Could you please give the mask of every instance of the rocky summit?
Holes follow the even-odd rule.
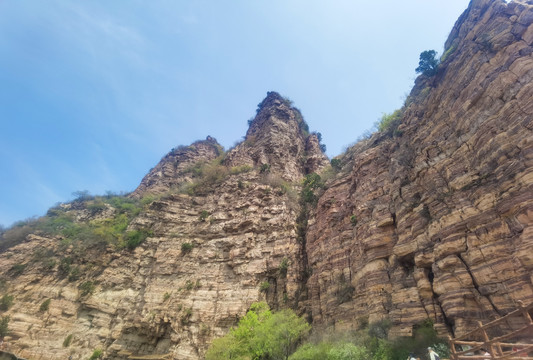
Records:
[[[289,307],[306,316],[315,329],[352,330],[386,318],[391,322],[391,336],[410,336],[416,324],[430,317],[440,335],[459,336],[475,328],[477,319],[487,322],[515,310],[519,301],[533,302],[533,1],[473,0],[452,29],[436,72],[419,75],[407,101],[375,134],[361,141],[330,162],[323,153],[319,134],[310,132],[299,110],[274,91],[260,103],[243,141],[227,152],[212,137],[172,149],[145,177],[137,189],[128,196],[90,196],[81,192],[76,200],[50,209],[45,217],[19,224],[4,232],[0,246],[0,313],[9,317],[9,334],[4,338],[10,352],[29,359],[87,358],[100,350],[105,359],[202,359],[211,341],[227,333],[254,301],[265,301],[274,309]]]

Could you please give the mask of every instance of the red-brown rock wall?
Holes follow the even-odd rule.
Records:
[[[352,328],[384,318],[392,319],[394,335],[409,335],[414,325],[428,317],[434,320],[441,332],[463,333],[472,326],[474,320],[487,320],[515,309],[517,300],[533,301],[532,271],[533,225],[533,81],[532,32],[533,6],[527,3],[492,1],[473,1],[452,32],[447,44],[450,51],[435,77],[420,76],[407,102],[401,124],[394,136],[376,135],[346,154],[351,158],[344,170],[322,195],[310,223],[307,235],[307,254],[312,273],[308,283],[313,318],[316,325]],[[351,220],[352,215],[358,223],[354,226]]]

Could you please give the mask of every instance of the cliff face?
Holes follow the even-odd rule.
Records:
[[[187,359],[201,358],[211,340],[224,334],[247,310],[254,301],[266,300],[273,306],[296,306],[305,295],[303,288],[304,266],[302,244],[297,240],[296,219],[299,213],[298,182],[292,185],[285,180],[300,180],[310,171],[318,171],[329,162],[320,149],[316,135],[308,134],[298,111],[277,93],[269,93],[252,123],[245,141],[222,158],[219,144],[212,138],[172,150],[146,176],[125,205],[112,199],[86,199],[54,209],[48,217],[53,224],[73,218],[76,224],[91,224],[89,245],[80,246],[70,240],[62,222],[56,236],[42,226],[26,237],[23,243],[12,247],[3,253],[0,271],[5,276],[4,293],[14,295],[10,326],[14,352],[29,358],[37,358],[42,352],[59,359],[72,353],[86,358],[97,348],[104,349],[107,359],[124,359],[144,355],[158,355],[162,358]],[[99,241],[125,215],[132,216],[125,235],[114,233],[115,239],[141,229],[149,229],[151,235],[133,251]],[[51,299],[47,311],[38,311],[45,299]],[[72,346],[62,348],[62,343],[71,334]]]
[[[473,1],[454,28],[447,43],[447,54],[436,76],[431,78],[419,77],[403,112],[402,123],[392,138],[378,134],[350,150],[343,160],[344,170],[321,197],[307,234],[307,254],[313,273],[308,283],[314,324],[331,325],[350,328],[387,317],[392,320],[394,334],[409,335],[414,324],[428,317],[435,319],[442,332],[463,333],[478,319],[489,319],[508,312],[515,307],[516,300],[532,301],[533,199],[533,57],[533,10],[531,4],[514,2],[507,4],[500,1]]]
[[[260,105],[243,142],[225,154],[213,138],[171,151],[144,179],[128,200],[82,199],[49,212],[47,226],[14,229],[22,239],[0,253],[0,295],[13,295],[13,305],[4,313],[11,316],[9,342],[14,353],[29,358],[63,359],[69,355],[88,357],[96,347],[104,350],[106,359],[131,359],[148,354],[161,359],[201,359],[212,339],[224,335],[253,302],[264,299],[275,308],[290,306],[308,314],[315,328],[353,329],[383,318],[392,320],[392,335],[410,335],[414,324],[430,317],[440,333],[460,334],[468,330],[476,319],[487,320],[514,309],[517,300],[533,301],[533,3],[474,0],[453,28],[439,70],[434,77],[420,76],[405,106],[398,129],[376,134],[351,148],[339,160],[343,168],[330,178],[307,215],[299,198],[302,179],[309,173],[322,171],[328,163],[315,134],[309,134],[299,111],[277,93],[270,92]],[[127,242],[143,232],[148,236],[138,247]],[[72,238],[85,242],[81,248]]]

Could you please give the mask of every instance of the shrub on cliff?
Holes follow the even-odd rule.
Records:
[[[309,332],[310,326],[304,319],[299,317],[291,310],[283,310],[272,314],[266,302],[253,303],[247,314],[240,320],[237,328],[232,328],[227,336],[215,339],[206,354],[206,360],[247,358],[256,359],[287,359],[301,339]]]
[[[6,294],[0,299],[0,310],[5,311],[6,311],[10,308],[13,303],[13,301],[14,297],[12,295]]]
[[[0,338],[2,338],[8,334],[9,332],[8,325],[10,320],[10,316],[6,315],[7,316],[2,316],[0,319]]]

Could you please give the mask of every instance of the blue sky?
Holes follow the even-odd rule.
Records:
[[[9,226],[15,221],[42,214],[55,203],[71,200],[73,191],[86,190],[93,194],[134,190],[145,174],[173,147],[212,135],[227,149],[242,138],[259,102],[273,89],[290,98],[302,112],[311,129],[321,132],[330,157],[338,155],[385,113],[399,108],[413,84],[419,53],[432,48],[442,54],[444,42],[458,17],[468,6],[468,0],[383,0],[378,2],[353,0],[226,0],[74,1],[0,0],[0,225]]]

